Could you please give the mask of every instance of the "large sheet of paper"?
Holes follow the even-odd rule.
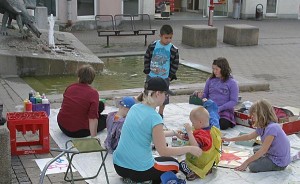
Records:
[[[240,165],[252,155],[252,153],[250,150],[241,148],[234,147],[228,146],[223,146],[220,161],[218,165],[220,167],[230,168],[234,168]]]
[[[259,184],[280,183],[300,182],[300,161],[295,161],[283,171],[277,172],[267,172],[252,174],[254,173],[235,171],[231,169],[219,167],[217,169],[213,169],[213,173],[209,175],[204,179],[186,182],[189,184],[192,183],[212,183],[216,184],[233,183],[244,183],[248,184],[257,183]],[[198,106],[185,103],[174,103],[166,106],[163,121],[168,129],[182,129],[184,123],[189,122],[189,114],[191,110]],[[96,172],[101,162],[100,156],[97,154],[88,155],[82,154],[73,160],[74,166],[83,177],[90,176]],[[50,133],[52,137],[58,145],[59,147],[63,148],[66,141],[70,139],[61,132],[57,124],[56,120],[59,109],[51,109],[51,114],[49,118],[50,124]],[[122,183],[121,177],[116,173],[114,168],[111,154],[109,154],[106,160],[106,164],[109,178],[111,184],[118,184]],[[237,126],[222,132],[224,136],[231,137],[237,136],[241,131],[246,133],[254,131],[254,129],[241,126]],[[102,183],[106,183],[104,173],[101,171],[97,179],[89,180],[86,182],[97,184]],[[102,144],[106,137],[106,129],[97,135],[101,140]],[[118,109],[116,107],[106,106],[104,113],[107,113]],[[296,143],[298,137],[294,137]],[[237,146],[233,144],[230,146]]]
[[[48,168],[46,172],[46,175],[50,174],[61,173],[66,172],[68,165],[68,161],[66,157],[62,156],[51,164]],[[44,167],[49,161],[53,159],[54,158],[45,158],[43,159],[35,159],[36,162],[41,171],[42,171]],[[75,170],[72,166],[72,171],[75,172],[76,172],[76,168]]]

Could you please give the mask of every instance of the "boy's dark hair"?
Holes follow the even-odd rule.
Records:
[[[222,57],[220,57],[218,58],[214,60],[213,59],[213,64],[211,65],[215,65],[217,66],[221,69],[221,73],[223,81],[224,81],[228,80],[231,74],[231,69],[228,62],[226,58]],[[216,77],[214,73],[212,71],[212,74],[210,78],[214,78]]]
[[[173,30],[171,26],[169,25],[163,25],[160,30],[160,35],[165,35],[168,34],[166,35],[173,34]]]
[[[79,83],[87,84],[91,84],[93,81],[95,77],[95,71],[93,67],[91,65],[87,64],[88,65],[83,65],[78,69],[77,74],[77,75],[79,79]]]

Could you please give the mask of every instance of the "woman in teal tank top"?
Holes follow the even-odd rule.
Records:
[[[170,156],[177,155],[182,155],[186,153],[190,153],[196,156],[200,156],[202,152],[200,148],[196,146],[175,147],[167,147],[165,137],[162,118],[156,111],[156,107],[162,105],[165,99],[165,95],[168,90],[168,86],[164,79],[158,77],[154,77],[149,80],[144,92],[138,100],[143,102],[132,106],[127,115],[121,132],[121,136],[117,147],[113,154],[113,161],[116,172],[122,177],[136,182],[140,182],[152,180],[153,184],[162,182],[159,180],[162,173],[169,171],[178,172],[179,168],[178,161]],[[156,149],[160,156],[154,158],[152,154],[151,143],[153,142]]]

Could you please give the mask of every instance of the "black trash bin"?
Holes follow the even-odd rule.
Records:
[[[256,9],[255,17],[257,21],[258,19],[259,21],[263,19],[263,5],[261,4],[257,4]]]

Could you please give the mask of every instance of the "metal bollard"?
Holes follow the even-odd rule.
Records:
[[[256,7],[256,11],[255,16],[256,20],[262,20],[263,18],[263,5],[261,4],[257,4]]]
[[[212,4],[210,7],[209,5],[209,13],[208,22],[208,26],[213,26],[213,21],[214,7]]]

